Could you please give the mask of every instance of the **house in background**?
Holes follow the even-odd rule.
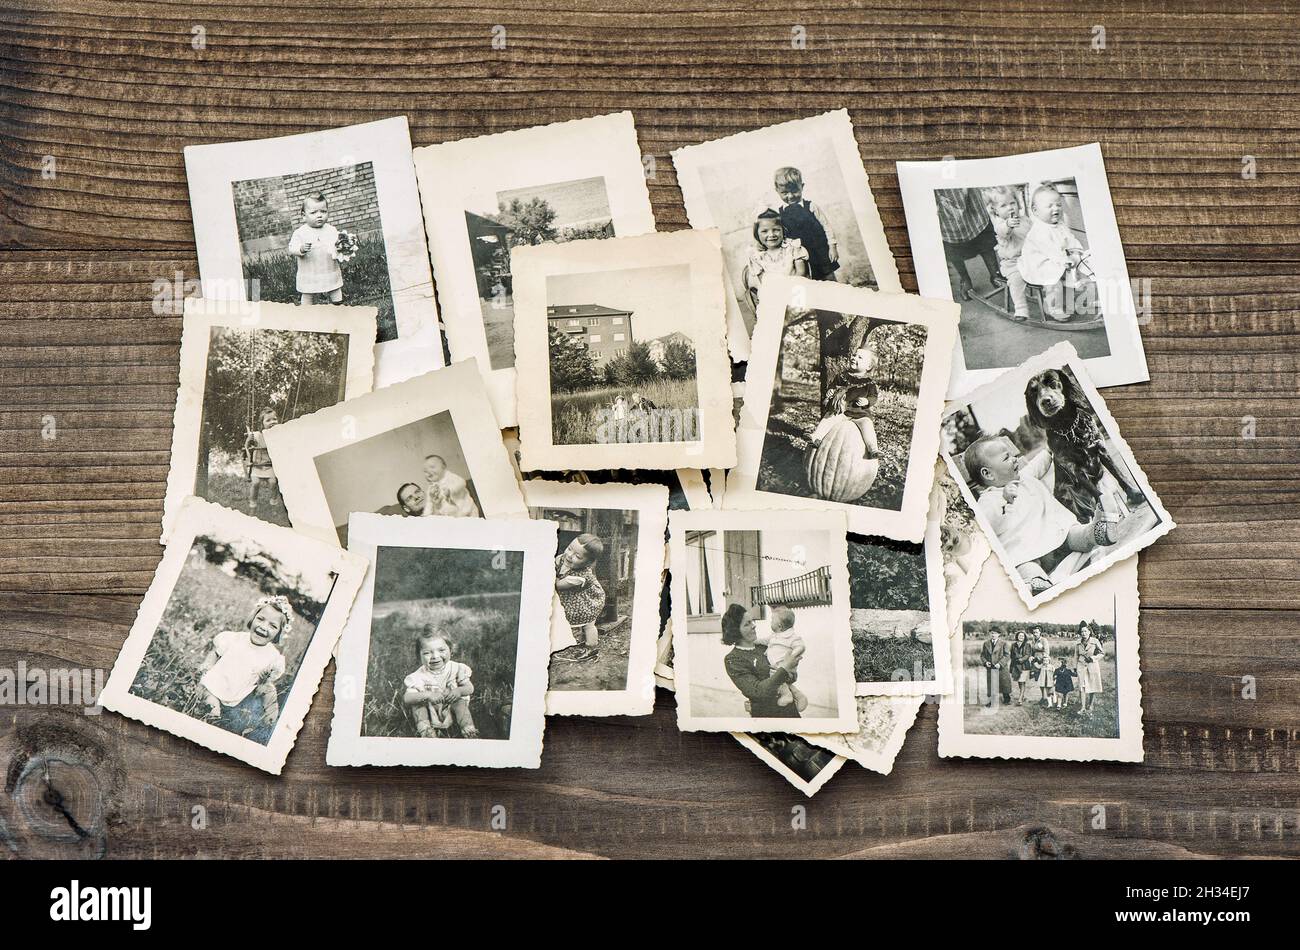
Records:
[[[556,522],[558,526],[557,553],[563,551],[574,538],[583,533],[593,534],[604,542],[604,553],[594,567],[594,572],[606,594],[605,609],[597,620],[598,626],[603,628],[631,615],[634,592],[633,566],[635,562],[637,542],[637,512],[633,510],[541,507],[530,509],[534,517]]]
[[[547,316],[550,327],[586,343],[596,370],[601,371],[607,363],[626,352],[632,340],[631,318],[633,312],[592,304],[547,306]]]
[[[686,534],[687,565],[686,574],[688,633],[720,633],[722,615],[730,603],[739,603],[756,615],[766,614],[764,607],[784,605],[796,610],[799,624],[831,622],[831,581],[829,567],[801,564],[784,554],[763,554],[760,531],[695,531]]]

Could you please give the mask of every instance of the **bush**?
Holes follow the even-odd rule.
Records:
[[[343,276],[343,304],[353,306],[376,306],[379,311],[377,319],[377,342],[385,342],[398,338],[384,240],[379,234],[360,238],[356,256],[341,265]],[[297,303],[301,297],[296,288],[297,258],[284,251],[274,251],[244,262],[244,277],[247,282],[257,281],[258,299],[273,302]]]

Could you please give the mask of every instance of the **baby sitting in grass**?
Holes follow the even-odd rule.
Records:
[[[477,738],[478,734],[469,707],[469,697],[473,694],[472,671],[468,665],[451,660],[452,645],[448,638],[428,627],[416,638],[415,647],[420,666],[404,679],[403,703],[412,708],[418,736],[431,739],[456,724],[463,738]]]

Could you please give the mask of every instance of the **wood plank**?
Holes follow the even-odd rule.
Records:
[[[1018,856],[1048,845],[1090,858],[1130,855],[1296,855],[1294,808],[1300,785],[1300,670],[1300,613],[1293,611],[1193,611],[1145,609],[1141,620],[1146,760],[1141,766],[939,759],[935,753],[936,706],[924,706],[892,776],[883,777],[849,764],[809,803],[727,735],[683,734],[676,729],[672,698],[663,691],[651,718],[548,719],[543,767],[534,773],[464,769],[330,769],[323,764],[333,700],[331,670],[279,780],[113,713],[88,716],[68,707],[13,707],[0,723],[0,750],[32,760],[51,755],[84,769],[84,813],[104,813],[108,856],[145,858],[154,852],[218,856],[403,856],[456,857],[485,846],[490,854],[688,857],[715,856]],[[121,596],[0,595],[0,668],[109,668],[134,618],[138,598]],[[25,845],[35,853],[86,846],[32,835]],[[506,808],[507,829],[487,843],[495,804]],[[209,829],[199,835],[189,823],[194,805],[206,809]],[[1240,675],[1256,676],[1257,699],[1240,699]],[[29,823],[0,800],[0,818],[20,830]],[[808,830],[791,828],[793,804],[807,805]],[[1090,827],[1096,804],[1107,809],[1107,830]],[[1046,843],[1032,832],[1047,828]]]

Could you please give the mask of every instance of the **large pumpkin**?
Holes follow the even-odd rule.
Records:
[[[804,470],[809,485],[817,497],[840,503],[852,502],[862,497],[870,488],[878,474],[880,463],[879,458],[865,459],[867,447],[862,432],[854,421],[841,414],[828,419],[828,430],[818,444],[809,446],[804,455]],[[865,421],[873,452],[876,448],[874,430],[869,419]]]

